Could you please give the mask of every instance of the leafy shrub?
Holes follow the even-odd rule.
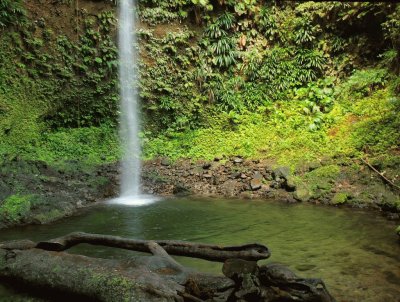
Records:
[[[0,0],[0,29],[7,26],[12,25],[22,25],[25,21],[25,17],[26,13],[23,7],[22,1],[20,0]]]

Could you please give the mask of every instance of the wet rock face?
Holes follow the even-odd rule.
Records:
[[[95,168],[87,168],[74,161],[65,162],[59,166],[51,166],[41,161],[28,161],[16,158],[11,161],[4,163],[2,167],[0,186],[0,228],[18,225],[48,223],[72,214],[79,208],[86,206],[96,201],[116,196],[118,192],[117,165],[106,165]],[[9,214],[9,206],[15,209],[15,217]]]

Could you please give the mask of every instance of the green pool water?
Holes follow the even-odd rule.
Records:
[[[28,238],[35,241],[53,238],[75,231],[81,231],[114,235],[142,239],[172,239],[229,245],[257,242],[267,245],[271,249],[272,255],[266,262],[279,262],[288,266],[301,276],[322,278],[333,296],[339,301],[400,301],[400,245],[394,231],[395,225],[375,213],[359,210],[342,209],[304,204],[287,204],[276,202],[209,199],[166,199],[146,206],[134,207],[119,205],[102,204],[82,211],[79,215],[45,226],[32,226],[0,231],[0,241]],[[103,258],[122,258],[133,252],[96,246],[82,245],[68,251]],[[221,272],[221,264],[181,257],[177,257],[177,261],[200,270],[217,273]],[[29,294],[22,295],[8,286],[3,285],[0,289],[0,301],[28,301]]]

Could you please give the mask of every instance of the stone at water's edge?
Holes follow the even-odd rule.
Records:
[[[308,189],[306,188],[297,188],[297,189],[294,193],[294,197],[295,199],[303,202],[307,202],[311,197],[311,195]]]
[[[261,189],[262,183],[260,179],[252,179],[250,183],[251,188],[253,191]]]
[[[228,260],[224,262],[222,270],[223,274],[227,277],[233,279],[238,275],[243,274],[252,274],[256,273],[257,267],[257,262],[253,261],[248,261],[240,259],[228,259]]]
[[[286,180],[287,180],[290,175],[290,168],[286,166],[281,166],[283,167],[279,167],[274,170],[273,173],[275,180],[279,180],[277,179],[282,178]]]
[[[285,188],[290,192],[294,192],[296,189],[297,188],[296,183],[293,177],[292,176],[288,176],[285,183],[284,184]]]

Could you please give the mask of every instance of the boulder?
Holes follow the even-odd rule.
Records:
[[[309,201],[311,197],[311,193],[310,192],[307,188],[303,187],[299,187],[301,188],[297,188],[297,189],[294,193],[293,197],[297,200],[300,201],[305,202]]]
[[[262,186],[262,181],[259,179],[252,179],[250,183],[251,190],[256,191],[254,190],[259,190]]]
[[[241,259],[229,259],[224,262],[223,266],[222,271],[225,276],[234,280],[236,279],[238,275],[245,274],[255,274],[257,270],[257,262],[253,261],[248,261]]]
[[[180,196],[186,196],[191,194],[191,190],[184,185],[185,184],[178,183],[174,185],[173,194]]]
[[[340,193],[336,193],[333,197],[331,201],[332,203],[333,204],[337,205],[339,204],[343,204],[347,201],[348,197],[348,194],[343,192],[338,192]]]
[[[287,180],[290,174],[290,168],[286,166],[282,166],[277,168],[273,171],[273,175],[275,179],[276,180],[280,178]]]
[[[285,182],[284,185],[285,189],[290,192],[294,192],[296,189],[296,185],[295,180],[292,176],[288,176],[288,177]]]

